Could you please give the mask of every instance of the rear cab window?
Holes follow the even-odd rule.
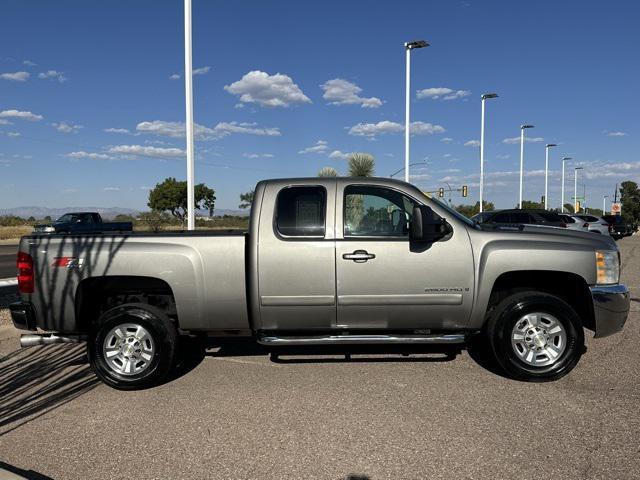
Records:
[[[276,210],[275,227],[278,233],[285,237],[324,237],[325,233],[326,205],[327,194],[325,188],[321,186],[302,186],[298,187],[287,187],[279,192],[276,203]]]

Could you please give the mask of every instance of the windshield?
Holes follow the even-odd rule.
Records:
[[[78,217],[76,216],[78,215],[70,214],[65,214],[57,219],[56,222],[61,223],[71,223],[76,221]]]
[[[475,228],[479,228],[475,222],[457,211],[444,202],[432,197],[431,200],[438,203],[438,205],[445,209],[449,213],[453,216],[465,223],[471,227]]]

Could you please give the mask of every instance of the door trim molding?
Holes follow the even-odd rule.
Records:
[[[338,306],[378,306],[399,305],[403,306],[410,305],[462,305],[463,299],[463,294],[386,294],[382,295],[338,295]]]
[[[261,296],[261,305],[264,306],[331,306],[335,305],[335,295],[306,295],[304,296]]]

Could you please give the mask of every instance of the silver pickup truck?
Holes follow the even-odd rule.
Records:
[[[381,178],[302,178],[261,181],[256,188],[248,233],[189,232],[156,234],[30,235],[21,238],[18,256],[20,302],[10,306],[14,323],[19,329],[53,331],[22,336],[23,346],[86,340],[92,368],[105,383],[120,389],[142,388],[163,381],[175,363],[177,336],[254,336],[258,342],[269,347],[338,344],[463,344],[473,339],[485,344],[509,377],[531,381],[555,380],[575,368],[584,350],[584,326],[600,338],[622,330],[629,310],[629,290],[619,283],[620,259],[615,242],[608,237],[550,227],[512,225],[481,227],[407,183]]]

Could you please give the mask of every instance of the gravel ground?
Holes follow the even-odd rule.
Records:
[[[252,345],[211,348],[205,358],[171,382],[147,391],[119,392],[98,383],[88,368],[82,346],[63,345],[16,350],[16,332],[0,325],[0,413],[0,461],[29,472],[30,478],[75,479],[79,478],[238,479],[428,479],[476,478],[639,479],[640,458],[640,359],[637,348],[640,333],[640,236],[622,239],[623,280],[632,290],[632,312],[623,333],[604,339],[587,339],[587,352],[574,372],[557,382],[542,384],[520,383],[501,377],[465,352],[450,360],[439,355],[355,355],[350,362],[339,356],[307,357],[287,356],[276,362]]]

